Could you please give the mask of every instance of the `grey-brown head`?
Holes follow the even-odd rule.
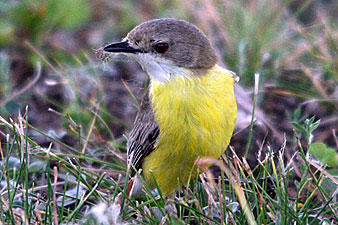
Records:
[[[170,80],[171,77],[178,75],[188,76],[196,74],[195,72],[208,69],[214,66],[217,60],[215,52],[207,38],[202,31],[192,24],[182,20],[174,19],[156,19],[142,23],[129,32],[126,38],[121,42],[108,45],[104,47],[104,52],[121,53],[129,56],[138,61],[146,72],[153,78],[160,81]]]

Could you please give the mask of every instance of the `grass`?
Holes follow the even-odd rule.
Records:
[[[302,144],[298,140],[299,150],[293,156],[291,161],[285,162],[284,146],[277,156],[271,151],[261,159],[256,167],[251,169],[245,159],[240,159],[235,153],[232,160],[225,154],[220,161],[208,159],[202,159],[196,164],[206,173],[198,177],[198,181],[193,179],[187,188],[178,193],[174,199],[163,199],[161,195],[157,196],[147,189],[144,199],[132,199],[124,193],[128,180],[119,175],[115,181],[104,170],[114,171],[121,176],[125,171],[125,166],[114,163],[103,162],[80,151],[72,154],[62,154],[51,144],[47,149],[40,146],[27,136],[29,126],[26,112],[24,116],[18,118],[17,122],[7,121],[1,117],[1,125],[9,129],[5,147],[0,149],[2,158],[1,178],[6,184],[2,189],[0,221],[4,224],[10,223],[15,224],[25,223],[58,224],[64,223],[79,224],[96,224],[100,221],[104,224],[114,224],[113,220],[119,223],[156,224],[165,223],[172,224],[222,224],[222,222],[236,224],[316,224],[331,223],[338,220],[337,207],[337,189],[332,194],[322,185],[324,180],[328,179],[334,184],[337,180],[328,175],[318,161],[312,159],[304,152]],[[214,163],[223,171],[219,177],[214,177],[212,172],[203,165]],[[85,164],[96,163],[107,166],[103,169],[95,171],[85,167],[81,161],[86,161]],[[295,179],[298,168],[294,167],[295,162],[302,162],[301,172],[302,176],[293,183],[291,180]],[[295,192],[293,197],[287,192],[291,189]],[[73,151],[70,147],[59,142],[63,147]],[[55,143],[57,139],[51,137],[51,141]],[[37,177],[32,181],[32,176]],[[314,164],[317,169],[313,169]]]
[[[181,1],[148,3],[127,1],[127,5],[117,1],[106,7],[119,25],[113,28],[115,33],[124,34],[141,20],[152,18],[174,16],[192,21],[206,32],[218,50],[223,63],[241,77],[241,84],[253,92],[246,105],[253,105],[246,115],[249,119],[248,132],[243,131],[244,116],[238,118],[239,129],[233,139],[240,147],[230,147],[220,160],[201,159],[195,164],[205,173],[194,178],[173,198],[165,199],[145,186],[146,195],[142,198],[131,198],[126,194],[128,179],[125,145],[127,137],[122,134],[130,130],[129,123],[120,113],[111,113],[111,104],[120,100],[116,107],[137,108],[140,85],[135,83],[146,80],[137,80],[138,73],[133,64],[126,64],[131,71],[118,67],[104,66],[92,59],[92,50],[80,54],[62,53],[68,57],[50,57],[53,47],[37,33],[22,38],[18,35],[12,39],[23,44],[25,51],[20,51],[25,63],[32,63],[34,75],[22,85],[15,86],[13,68],[17,59],[10,54],[13,47],[9,44],[0,53],[0,196],[0,224],[284,224],[336,224],[338,220],[338,182],[337,129],[331,125],[337,122],[337,25],[333,16],[318,3],[316,17],[309,25],[298,19],[313,3],[307,0],[292,14],[289,9],[291,1],[254,1]],[[271,142],[265,130],[262,138],[258,135],[260,127],[260,116],[263,111],[263,117],[272,118],[271,126],[282,134],[282,143]],[[107,86],[108,79],[101,76],[106,73],[125,74],[119,86]],[[94,27],[107,29],[112,26],[107,19],[93,22]],[[62,100],[48,95],[54,88],[63,90]],[[34,17],[38,19],[44,5],[36,5]],[[129,98],[112,94],[117,88],[126,92]],[[216,175],[213,169],[208,169],[204,166],[211,163],[221,172]],[[42,32],[53,41],[52,30]],[[10,15],[10,9],[0,4],[0,9]],[[254,83],[254,74],[260,74],[259,82]],[[3,39],[4,32],[0,31],[0,42],[8,39]],[[250,161],[253,157],[257,162],[253,167]],[[107,103],[107,96],[112,96],[113,101]],[[102,18],[109,18],[101,10]],[[20,33],[20,26],[12,29]],[[44,84],[52,90],[46,92]],[[127,73],[135,73],[131,79]],[[241,158],[241,150],[247,157]],[[245,136],[244,140],[237,138],[241,135]],[[110,79],[122,79],[118,76]],[[144,11],[149,6],[152,10]],[[41,102],[42,108],[36,107]]]

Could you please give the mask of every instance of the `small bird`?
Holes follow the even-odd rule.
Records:
[[[104,47],[103,51],[113,54],[119,53],[136,60],[150,77],[151,81],[147,93],[141,103],[140,110],[137,115],[127,145],[128,164],[133,166],[137,171],[141,169],[142,176],[149,187],[155,188],[154,177],[163,196],[170,196],[178,189],[187,184],[189,177],[197,174],[197,170],[193,165],[198,158],[206,157],[219,158],[227,148],[235,126],[237,114],[237,107],[234,92],[234,84],[237,78],[234,73],[217,65],[217,59],[216,54],[205,34],[193,24],[182,20],[166,18],[147,21],[135,27],[121,42],[110,44]],[[135,175],[136,171],[132,168],[131,175]]]

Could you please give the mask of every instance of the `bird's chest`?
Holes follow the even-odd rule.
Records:
[[[192,159],[201,156],[219,157],[222,153],[226,144],[225,138],[230,135],[227,129],[233,129],[232,122],[233,118],[226,116],[231,114],[229,104],[227,107],[227,99],[234,97],[224,89],[224,85],[207,81],[199,80],[180,80],[166,85],[153,86],[151,93],[152,104],[156,120],[160,129],[160,139],[157,147],[162,149],[163,157],[172,157],[183,156]]]

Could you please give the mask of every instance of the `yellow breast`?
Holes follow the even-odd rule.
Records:
[[[155,149],[150,155],[146,157],[142,165],[144,177],[147,183],[153,186],[153,174],[163,194],[166,196],[170,194],[179,187],[186,184],[191,173],[195,160],[199,157],[209,157],[218,158],[225,150],[230,140],[236,122],[237,110],[233,87],[234,85],[234,77],[226,70],[216,65],[205,74],[197,77],[183,79],[178,76],[165,83],[159,83],[152,81],[150,96],[156,120],[160,129],[160,138]]]

